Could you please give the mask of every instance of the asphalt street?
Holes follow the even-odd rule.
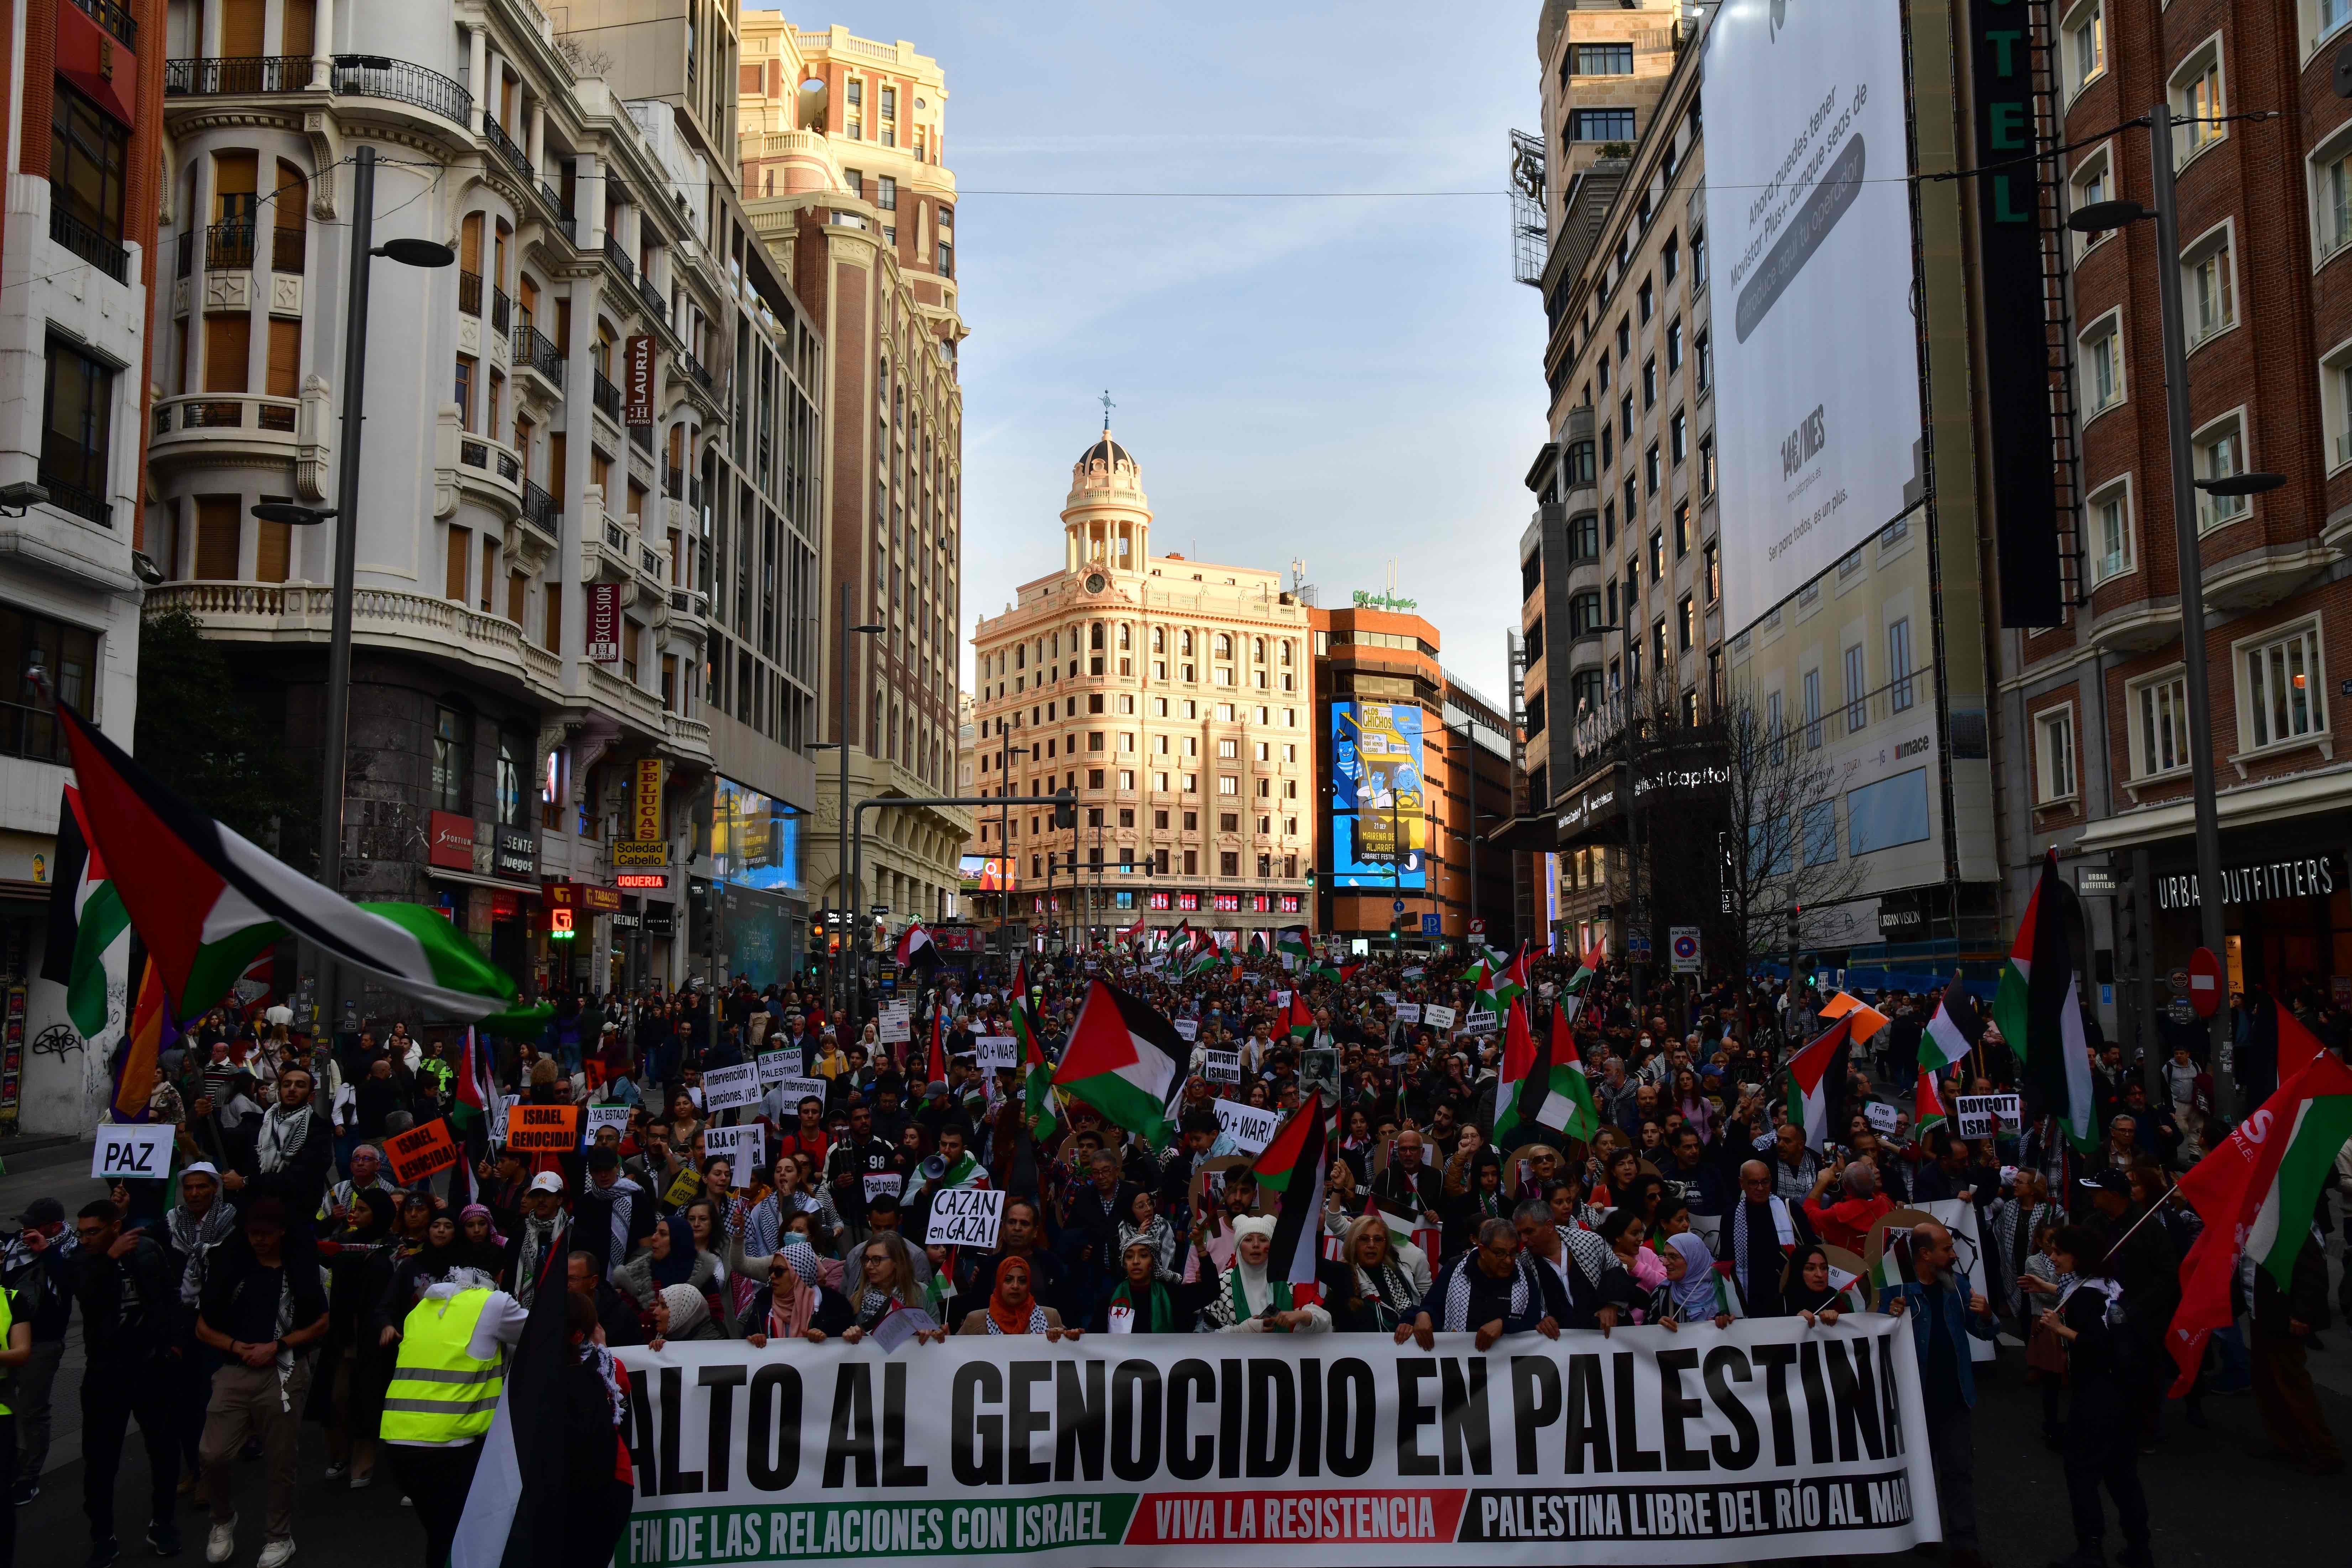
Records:
[[[2160,1451],[2141,1460],[2160,1565],[2324,1564],[2346,1561],[2346,1488],[2342,1479],[2316,1480],[2262,1457],[2268,1447],[2251,1394],[2208,1398],[2208,1429],[2190,1428],[2179,1404],[2168,1407]],[[1993,1370],[1982,1368],[1976,1430],[1977,1489],[1985,1556],[1997,1568],[2040,1567],[2072,1548],[2069,1514],[2059,1459],[2041,1442],[2039,1393],[2023,1383],[2021,1349],[2005,1342]],[[369,1568],[420,1563],[424,1537],[386,1464],[365,1491],[326,1481],[323,1433],[311,1425],[304,1428],[301,1489],[295,1531],[300,1559]],[[38,1499],[16,1513],[18,1560],[43,1568],[67,1568],[84,1560],[91,1540],[81,1500],[79,1320],[58,1384],[54,1442]],[[32,1196],[56,1194],[71,1209],[101,1192],[87,1176],[86,1144],[67,1160],[48,1150],[12,1155],[0,1184],[0,1218],[10,1220]],[[2352,1327],[2339,1322],[2323,1336],[2326,1348],[2311,1357],[2321,1402],[2339,1442],[2352,1443]],[[145,1555],[141,1503],[147,1476],[143,1451],[135,1436],[126,1444],[117,1494],[116,1526],[127,1563]],[[236,1564],[249,1564],[261,1547],[262,1466],[240,1463],[236,1480],[242,1525]],[[191,1498],[183,1501],[184,1564],[202,1563],[204,1510]],[[2121,1545],[2111,1521],[2107,1543],[2111,1556]]]

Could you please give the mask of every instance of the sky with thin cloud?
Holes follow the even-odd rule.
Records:
[[[1099,428],[1106,388],[1117,437],[1136,455],[1154,510],[1154,551],[1286,572],[1297,556],[1327,606],[1395,579],[1441,632],[1446,667],[1500,702],[1507,629],[1517,626],[1517,542],[1534,509],[1521,480],[1545,435],[1539,296],[1510,276],[1507,132],[1537,124],[1536,4],[1038,5],[962,1],[790,13],[799,26],[841,22],[864,37],[907,40],[941,63],[948,81],[945,152],[959,181],[958,268],[964,318],[964,680],[975,617],[1000,613],[1022,584],[1059,567],[1061,510],[1074,460]]]

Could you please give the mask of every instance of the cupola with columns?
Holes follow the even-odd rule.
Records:
[[[1074,466],[1073,480],[1062,516],[1066,528],[1066,571],[1091,569],[1141,574],[1147,570],[1149,529],[1152,514],[1140,483],[1139,469],[1130,454],[1113,438],[1107,419],[1099,439],[1083,452]]]

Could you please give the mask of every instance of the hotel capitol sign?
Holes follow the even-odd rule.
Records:
[[[2332,896],[2339,881],[2334,857],[2299,857],[2224,868],[2221,874],[2224,906],[2267,901],[2273,900]],[[2160,875],[2154,879],[2159,909],[2168,910],[2196,908],[2200,903],[2198,878],[2194,872]]]

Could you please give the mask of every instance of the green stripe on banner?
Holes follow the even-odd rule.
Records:
[[[635,1513],[614,1552],[615,1568],[667,1568],[670,1565],[760,1563],[837,1558],[955,1556],[1120,1544],[1139,1500],[1135,1493],[1093,1492],[1015,1500],[869,1502],[727,1507]]]

